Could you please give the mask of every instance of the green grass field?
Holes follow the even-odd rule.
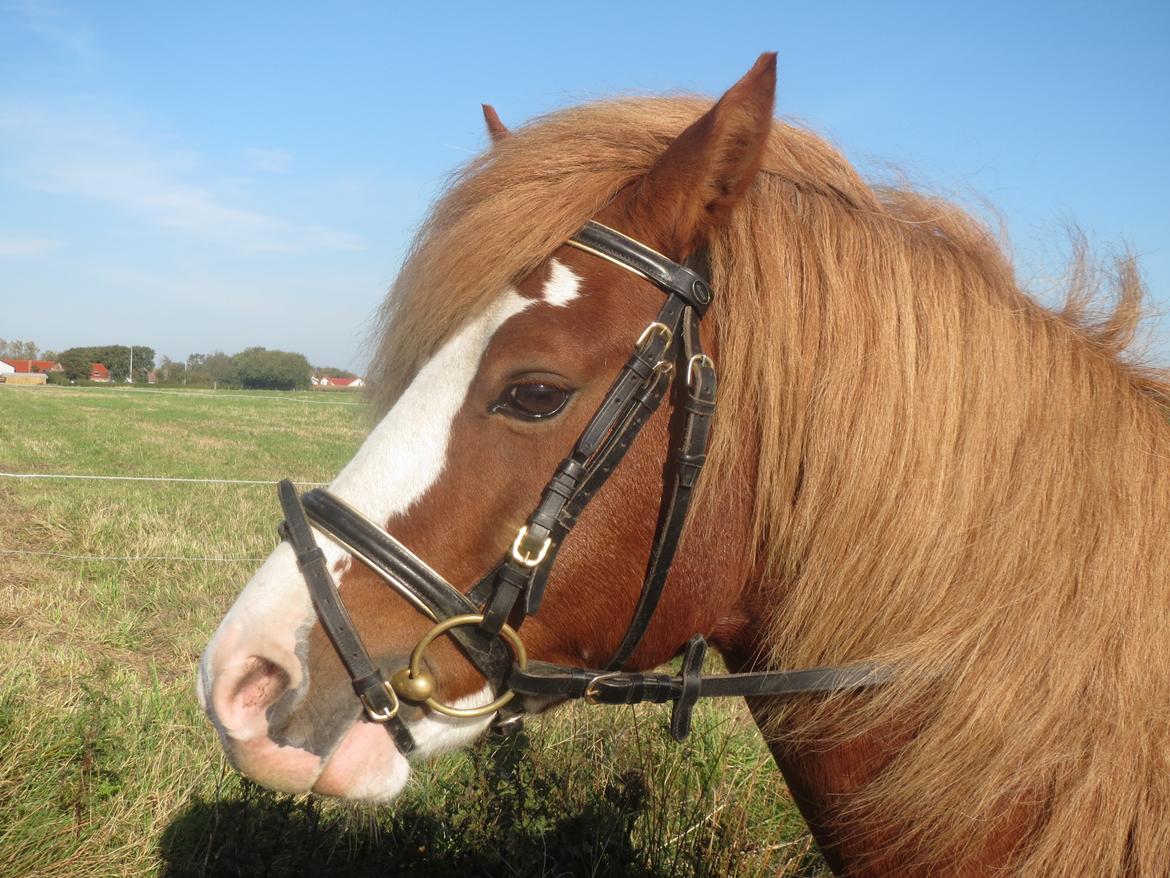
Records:
[[[742,704],[702,704],[686,746],[673,745],[664,733],[664,708],[568,708],[529,722],[527,732],[507,742],[487,742],[416,771],[407,793],[391,807],[355,807],[308,797],[271,794],[242,779],[227,765],[194,696],[194,668],[203,646],[251,572],[273,547],[279,512],[272,486],[0,479],[0,876],[286,875],[683,876],[827,875]],[[49,388],[0,388],[0,471],[326,482],[359,445],[367,422],[358,397],[344,395]]]

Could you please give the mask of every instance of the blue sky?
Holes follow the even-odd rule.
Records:
[[[713,3],[567,4],[217,3],[181,4],[0,0],[0,337],[36,340],[43,349],[109,343],[148,344],[170,357],[256,345],[303,351],[315,364],[363,368],[369,320],[396,272],[410,235],[450,171],[486,145],[478,103],[492,102],[509,125],[576,101],[615,93],[687,90],[717,95],[747,69],[762,50],[779,51],[778,112],[830,137],[867,173],[889,176],[892,168],[979,211],[994,203],[1011,236],[1022,280],[1051,297],[1066,247],[1065,224],[1076,220],[1102,249],[1127,244],[1141,254],[1151,292],[1160,308],[1170,311],[1170,3]],[[1170,363],[1170,317],[1150,321],[1156,357]]]

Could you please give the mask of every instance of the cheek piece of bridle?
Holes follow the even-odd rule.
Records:
[[[506,732],[518,728],[525,702],[530,708],[567,699],[582,699],[595,704],[673,703],[670,734],[680,742],[689,732],[693,707],[699,697],[740,696],[790,696],[861,689],[888,681],[889,669],[869,663],[791,671],[766,671],[710,676],[701,675],[707,644],[697,633],[685,644],[679,676],[620,671],[638,646],[657,606],[687,518],[691,497],[703,465],[715,407],[716,377],[714,362],[702,351],[698,326],[713,297],[710,286],[698,273],[599,223],[590,222],[566,243],[628,269],[661,289],[667,298],[654,321],[645,329],[595,414],[546,486],[539,503],[500,562],[465,595],[373,521],[324,489],[311,490],[299,499],[291,482],[280,482],[279,495],[285,517],[282,533],[294,550],[320,622],[346,668],[368,720],[384,724],[404,754],[415,744],[400,714],[400,700],[454,717],[480,717],[499,712],[495,727]],[[682,402],[684,424],[672,444],[658,522],[641,591],[632,618],[616,652],[603,669],[573,668],[529,660],[517,631],[524,619],[538,611],[557,552],[590,500],[617,467],[637,435],[673,386]],[[372,661],[342,601],[311,528],[315,527],[354,555],[435,624],[413,649],[406,664],[387,675]],[[481,707],[455,707],[435,699],[435,680],[423,656],[427,646],[446,633],[483,676],[497,697]]]

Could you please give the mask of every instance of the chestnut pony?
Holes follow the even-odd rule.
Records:
[[[873,690],[750,704],[816,839],[842,875],[1165,875],[1170,869],[1170,578],[1168,379],[1122,357],[1138,320],[1142,287],[1132,258],[1115,263],[1115,308],[1093,319],[1088,311],[1101,274],[1078,254],[1064,311],[1048,311],[1022,292],[994,235],[956,207],[905,188],[873,188],[820,138],[773,120],[775,57],[767,54],[716,103],[686,98],[610,100],[558,112],[510,133],[487,111],[493,147],[464,170],[423,228],[386,304],[371,380],[380,421],[330,489],[381,525],[458,587],[468,589],[503,553],[663,299],[645,279],[563,243],[593,218],[677,260],[699,258],[715,292],[702,337],[719,370],[719,400],[706,469],[659,610],[627,668],[646,669],[670,659],[696,631],[721,652],[732,670],[875,662],[897,669],[892,683]],[[233,764],[273,789],[388,801],[404,787],[410,765],[381,726],[366,721],[285,542],[261,567],[224,620],[201,660],[199,692]],[[597,668],[613,653],[635,606],[655,525],[674,401],[656,413],[563,545],[540,611],[522,631],[534,659]],[[333,541],[317,535],[342,597],[379,666],[398,668],[431,623]],[[496,695],[446,637],[426,655],[445,702],[476,706]],[[404,705],[401,713],[423,759],[472,741],[489,718],[459,719]]]

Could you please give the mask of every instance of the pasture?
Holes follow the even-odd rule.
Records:
[[[227,765],[194,696],[194,669],[200,651],[241,586],[273,545],[279,515],[273,485],[0,478],[0,876],[293,875],[599,875],[682,876],[827,875],[742,703],[701,703],[687,744],[675,745],[664,735],[665,708],[612,709],[575,706],[529,722],[525,733],[505,742],[489,742],[418,769],[406,794],[390,808],[357,807],[270,793],[242,779]],[[327,482],[351,456],[365,432],[365,407],[351,395],[0,387],[0,471],[8,472]]]

